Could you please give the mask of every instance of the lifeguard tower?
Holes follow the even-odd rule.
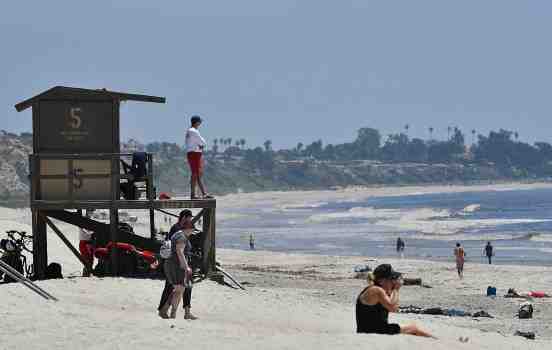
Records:
[[[32,213],[34,274],[37,279],[44,279],[48,263],[47,242],[47,226],[52,229],[85,266],[86,263],[62,232],[49,218],[53,218],[95,232],[97,241],[101,246],[111,242],[129,243],[138,248],[157,251],[161,243],[156,238],[155,211],[171,214],[164,209],[200,208],[193,221],[202,218],[203,228],[201,239],[202,251],[202,272],[207,275],[215,266],[215,220],[216,200],[183,200],[179,199],[157,200],[154,187],[153,154],[143,153],[139,155],[120,153],[120,126],[119,109],[121,101],[136,101],[158,103],[165,103],[165,98],[160,97],[109,91],[57,86],[15,105],[17,112],[32,107],[33,141],[33,152],[29,158],[31,191],[30,196],[30,205]],[[149,211],[150,237],[143,237],[119,229],[119,209],[143,209]],[[84,209],[105,209],[109,211],[109,223],[104,223],[81,215]],[[117,275],[117,249],[115,244],[111,250],[114,269],[112,273]]]

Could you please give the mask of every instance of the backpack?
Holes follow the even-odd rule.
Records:
[[[487,291],[487,296],[494,296],[498,295],[495,293],[497,292],[496,287],[488,286]]]
[[[169,259],[172,253],[172,243],[170,239],[165,239],[167,240],[164,240],[160,247],[159,254],[162,259]]]
[[[528,319],[532,318],[533,312],[533,305],[527,302],[520,305],[520,307],[518,311],[518,317],[521,319]]]
[[[52,262],[47,266],[46,271],[46,279],[59,279],[63,278],[61,265],[58,263]]]

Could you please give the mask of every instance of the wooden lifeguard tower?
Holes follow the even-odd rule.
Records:
[[[164,209],[201,208],[193,220],[202,219],[204,228],[200,239],[203,251],[201,272],[208,274],[215,266],[215,219],[216,201],[212,199],[204,200],[181,200],[177,199],[157,200],[153,180],[153,154],[143,153],[144,166],[139,175],[132,172],[133,166],[125,162],[134,155],[120,153],[120,126],[119,109],[121,101],[135,101],[165,103],[165,98],[159,97],[110,91],[103,89],[98,90],[57,86],[15,105],[17,112],[32,107],[33,131],[33,153],[29,157],[31,191],[30,196],[30,205],[32,213],[34,274],[37,279],[44,279],[48,263],[47,244],[47,225],[52,229],[86,267],[90,268],[65,236],[49,218],[53,218],[95,232],[97,242],[102,245],[112,242],[123,242],[133,244],[136,248],[158,251],[160,243],[155,236],[155,211],[171,214]],[[150,237],[143,237],[119,229],[119,209],[143,209],[149,211]],[[109,223],[104,223],[81,215],[84,209],[109,209]],[[117,274],[117,250],[116,245],[111,250],[111,259],[115,262],[113,274]],[[135,194],[138,186],[145,191],[145,197]],[[130,199],[127,192],[130,187],[134,195]]]

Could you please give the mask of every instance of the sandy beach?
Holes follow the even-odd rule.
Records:
[[[315,255],[297,255],[259,251],[219,250],[219,261],[246,286],[246,291],[234,289],[207,280],[194,286],[193,311],[202,318],[196,321],[185,321],[180,313],[178,320],[159,320],[155,311],[163,281],[114,278],[71,278],[39,282],[41,286],[60,299],[57,303],[44,301],[21,286],[13,284],[0,287],[0,296],[5,306],[0,311],[2,323],[0,349],[27,349],[31,343],[35,349],[72,349],[76,346],[83,349],[111,349],[180,348],[185,345],[195,348],[250,349],[355,349],[368,346],[374,349],[424,349],[430,347],[437,349],[548,349],[552,343],[550,320],[552,304],[549,300],[535,301],[535,317],[531,320],[519,320],[514,317],[519,301],[499,297],[492,299],[483,296],[487,283],[496,285],[501,295],[506,287],[551,289],[550,268],[489,267],[484,265],[467,265],[466,277],[462,282],[458,280],[450,264],[403,260],[387,260],[408,276],[420,277],[433,288],[403,286],[401,296],[403,305],[454,307],[468,311],[485,310],[496,318],[491,319],[420,315],[392,314],[391,321],[402,323],[415,322],[435,334],[439,340],[425,339],[408,336],[358,335],[354,333],[354,299],[366,282],[353,278],[352,267],[357,264],[374,265],[384,261],[373,261],[367,258],[336,257]],[[517,330],[537,332],[537,340],[533,341],[511,335]],[[470,338],[467,343],[458,342],[460,336]]]
[[[373,349],[498,349],[548,349],[552,344],[552,299],[533,299],[535,310],[534,319],[520,321],[515,315],[521,300],[502,298],[507,289],[552,291],[552,268],[532,266],[488,266],[467,260],[464,280],[458,280],[453,262],[399,259],[278,253],[266,251],[217,250],[217,260],[247,288],[243,291],[206,280],[194,286],[193,311],[201,318],[196,321],[185,321],[181,312],[177,320],[160,320],[155,311],[164,282],[159,280],[110,278],[78,278],[81,266],[55,235],[50,234],[48,239],[50,260],[62,263],[65,279],[38,282],[42,287],[60,299],[57,303],[45,301],[22,286],[15,284],[0,286],[0,298],[5,304],[1,309],[0,349],[68,349],[110,349],[181,348],[188,345],[194,348],[251,349],[356,349],[369,347]],[[452,317],[408,314],[392,314],[389,320],[403,324],[414,322],[433,333],[439,340],[417,338],[409,336],[355,335],[354,302],[366,281],[354,278],[353,268],[358,265],[376,266],[384,262],[390,263],[407,277],[420,278],[432,288],[405,285],[401,290],[401,305],[460,309],[469,312],[485,310],[495,318]],[[224,217],[225,209],[265,200],[277,207],[311,204],[329,197],[349,200],[369,196],[394,195],[423,192],[508,190],[512,185],[474,187],[415,187],[360,189],[337,191],[237,194],[219,198],[220,217]],[[30,231],[29,210],[1,208],[0,213],[0,233],[12,228]],[[516,330],[536,332],[537,339],[533,341],[513,335]],[[485,297],[485,290],[489,284],[498,288],[497,298]],[[77,232],[68,226],[59,225],[75,243]],[[458,337],[469,337],[468,343],[461,343]],[[520,187],[551,186],[550,185],[515,185]]]

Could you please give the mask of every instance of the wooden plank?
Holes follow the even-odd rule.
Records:
[[[200,200],[156,200],[152,201],[144,200],[81,200],[77,201],[61,200],[35,200],[31,201],[31,207],[39,209],[56,209],[60,210],[65,209],[105,209],[113,207],[121,209],[181,209],[186,208],[190,209],[209,208],[216,208],[216,200],[212,199]]]
[[[46,223],[56,234],[71,251],[83,265],[86,268],[91,272],[92,271],[92,267],[90,263],[85,261],[81,254],[80,253],[70,242],[54,223],[45,216],[41,215]]]

